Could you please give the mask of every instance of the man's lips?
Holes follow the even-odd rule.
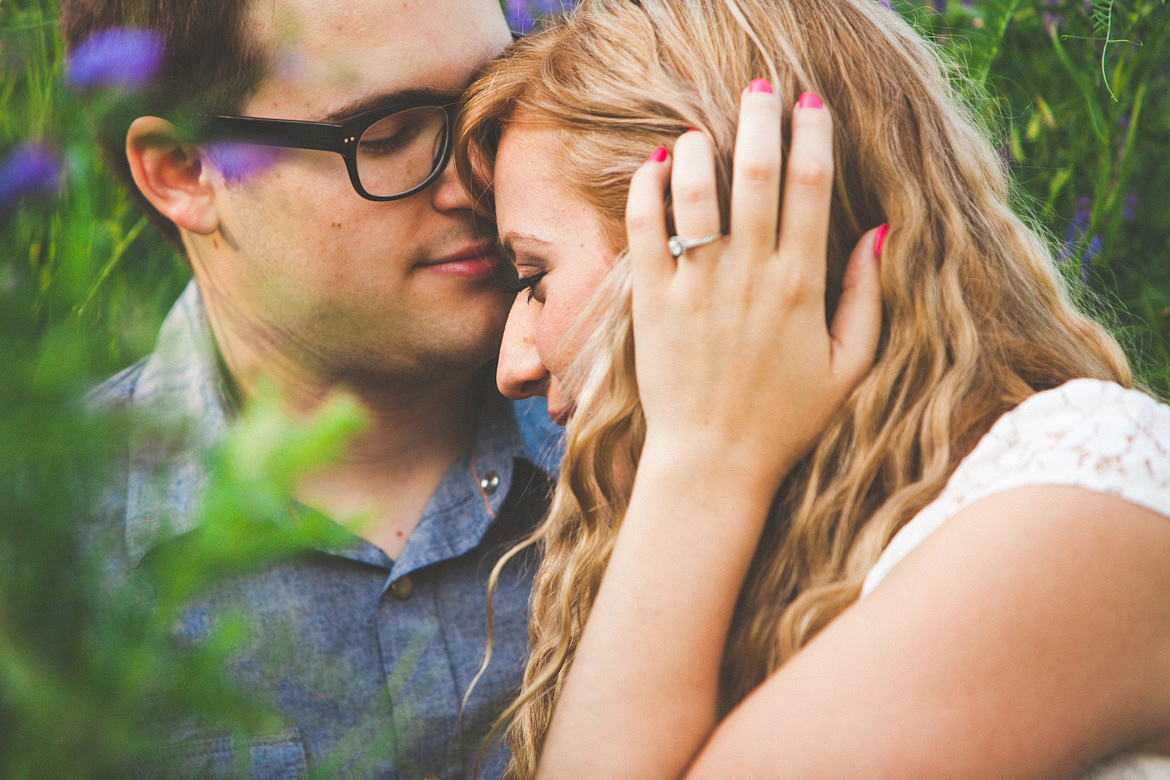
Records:
[[[493,243],[488,242],[463,249],[450,255],[420,263],[419,267],[425,270],[449,276],[476,280],[491,278],[499,272],[503,261],[497,252]]]

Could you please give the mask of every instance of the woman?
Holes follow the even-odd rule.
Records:
[[[553,415],[568,422],[567,453],[550,516],[534,539],[546,552],[532,600],[532,655],[509,728],[513,778],[1170,777],[1170,410],[1135,389],[1122,352],[1105,331],[1074,309],[1045,244],[1008,208],[1008,185],[996,154],[951,90],[930,49],[893,13],[869,0],[582,0],[572,13],[508,51],[469,92],[457,163],[473,190],[494,197],[501,238],[520,276],[497,376],[507,395],[547,394]]]

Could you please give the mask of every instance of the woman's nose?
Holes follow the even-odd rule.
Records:
[[[497,384],[502,394],[509,399],[518,400],[537,395],[547,395],[548,390],[549,372],[540,359],[535,342],[536,326],[541,307],[530,302],[526,294],[519,294],[513,303],[504,330],[497,369]]]

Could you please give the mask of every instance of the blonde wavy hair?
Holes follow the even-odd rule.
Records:
[[[511,47],[471,87],[457,136],[456,166],[474,195],[490,203],[490,173],[501,134],[514,125],[556,129],[564,186],[598,211],[614,246],[625,247],[623,215],[630,176],[657,145],[669,145],[686,128],[700,128],[714,138],[725,230],[733,145],[741,91],[754,78],[765,75],[788,107],[806,90],[819,94],[834,119],[835,178],[830,227],[827,302],[831,318],[848,254],[865,230],[887,221],[892,227],[881,257],[884,323],[877,361],[815,447],[782,484],[737,605],[723,660],[719,706],[725,714],[858,597],[863,578],[897,530],[938,495],[957,465],[998,417],[1031,395],[1081,376],[1134,385],[1124,353],[1105,329],[1078,311],[1045,241],[1012,210],[1004,165],[955,85],[956,76],[900,17],[874,0],[579,0],[575,8]],[[530,653],[520,695],[496,727],[505,729],[512,756],[506,778],[531,777],[553,710],[608,561],[628,500],[645,430],[635,378],[628,264],[621,258],[593,300],[590,335],[569,377],[578,408],[567,429],[567,448],[549,516],[528,541],[544,554],[531,597]]]

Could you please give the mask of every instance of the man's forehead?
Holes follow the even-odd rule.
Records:
[[[256,39],[272,52],[273,68],[258,91],[256,109],[299,117],[323,119],[356,113],[352,107],[390,100],[399,94],[426,91],[449,93],[460,91],[480,65],[499,51],[509,38],[498,0],[329,0],[260,0],[253,5],[251,25]]]

